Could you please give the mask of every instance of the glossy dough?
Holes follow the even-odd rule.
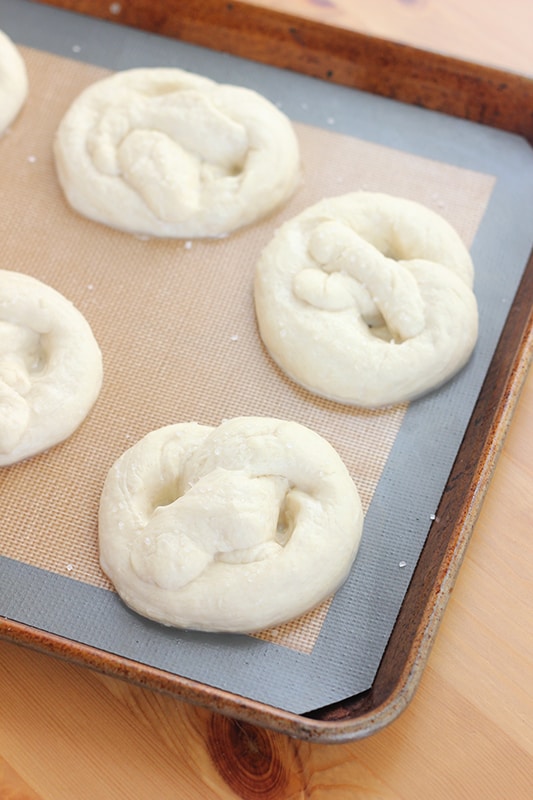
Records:
[[[257,265],[254,290],[257,321],[262,340],[278,365],[295,381],[315,393],[340,402],[366,407],[378,407],[412,399],[444,383],[468,362],[478,335],[477,303],[472,290],[473,266],[469,253],[453,228],[439,215],[416,202],[379,193],[358,192],[319,202],[282,226],[264,250]]]
[[[89,324],[73,304],[54,289],[27,275],[0,269],[0,466],[5,466],[29,457],[49,448],[69,437],[85,418],[98,396],[102,381],[102,357]]]
[[[208,237],[225,235],[264,216],[286,200],[294,190],[300,177],[299,148],[291,123],[274,105],[256,92],[240,87],[218,84],[207,78],[177,69],[156,68],[126,70],[93,84],[76,99],[60,123],[54,149],[58,177],[68,201],[81,214],[112,227],[139,234],[167,237]]]
[[[339,455],[323,438],[300,424],[268,418],[243,417],[225,421],[217,428],[184,422],[151,432],[118,459],[109,472],[102,491],[99,521],[100,563],[124,601],[142,615],[168,625],[207,631],[251,632],[281,623],[305,612],[333,593],[347,576],[359,546],[363,517],[358,493]]]
[[[18,49],[7,35],[0,30],[0,133],[1,135],[18,114],[27,97],[28,91],[28,78],[25,63]]]

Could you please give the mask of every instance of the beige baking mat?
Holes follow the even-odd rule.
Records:
[[[150,240],[120,233],[79,217],[66,205],[55,178],[51,145],[58,122],[72,100],[87,85],[107,74],[105,70],[21,47],[27,64],[31,90],[25,109],[0,142],[1,267],[28,273],[53,286],[74,302],[90,323],[104,355],[105,377],[101,396],[86,422],[68,441],[44,454],[0,471],[0,554],[99,587],[112,588],[99,568],[97,546],[97,513],[100,489],[109,466],[124,450],[149,431],[166,424],[191,420],[215,426],[222,418],[249,414],[294,419],[318,431],[335,446],[352,474],[367,509],[405,412],[404,405],[374,412],[357,410],[314,397],[285,378],[268,357],[257,335],[252,300],[253,269],[260,252],[280,223],[320,199],[358,189],[385,191],[417,200],[442,213],[470,246],[488,201],[495,180],[490,176],[403,153],[326,130],[297,125],[303,163],[303,183],[287,206],[269,219],[225,239],[210,241]],[[261,636],[304,653],[311,651],[327,611],[327,602],[310,614]]]

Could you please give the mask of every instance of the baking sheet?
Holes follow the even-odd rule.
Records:
[[[1,0],[0,26],[17,41],[70,57],[67,62],[40,51],[25,51],[33,90],[24,112],[1,142],[0,192],[4,267],[30,272],[68,295],[87,316],[104,351],[106,378],[103,394],[83,428],[62,447],[0,473],[1,511],[0,614],[299,714],[369,688],[448,475],[531,246],[530,216],[533,167],[530,148],[518,137],[289,74],[229,57],[62,12]],[[258,637],[223,637],[168,630],[142,619],[124,608],[98,569],[95,526],[99,489],[109,465],[122,450],[152,428],[186,418],[213,425],[222,418],[244,413],[261,413],[297,419],[326,436],[340,451],[360,489],[367,512],[363,542],[353,573],[335,600],[305,619]],[[321,197],[359,188],[374,189],[410,196],[435,208],[452,222],[472,249],[481,317],[480,343],[467,369],[446,387],[416,403],[376,412],[362,412],[314,398],[285,379],[268,359],[256,336],[250,285],[256,257],[279,223]],[[126,236],[80,218],[67,208],[55,181],[49,143],[61,115],[81,87],[104,74],[102,68],[85,65],[83,60],[112,69],[141,65],[175,65],[257,89],[277,103],[295,120],[304,158],[304,184],[281,213],[235,236],[216,242],[163,242]]]

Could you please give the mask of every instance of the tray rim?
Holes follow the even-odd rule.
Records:
[[[6,618],[0,616],[0,639],[24,645],[152,690],[161,691],[231,718],[302,739],[325,743],[340,743],[363,738],[380,730],[396,719],[411,701],[421,677],[469,541],[533,355],[533,255],[532,251],[444,491],[435,521],[431,527],[371,690],[355,698],[347,698],[331,707],[302,716],[285,711]],[[299,71],[310,75],[477,121],[519,134],[533,144],[533,113],[530,120],[523,109],[533,108],[533,79],[454,59],[240,2],[220,4],[215,0],[193,0],[188,4],[185,25],[178,35],[160,23],[158,28],[134,25],[203,46]],[[346,56],[350,41],[363,55],[364,64],[385,58],[385,65],[396,64],[395,81],[379,86],[347,69]],[[109,4],[98,0],[31,0],[108,19],[131,26],[132,22],[109,12]],[[443,74],[447,79],[446,89],[412,99],[413,81],[427,80],[436,85]],[[243,37],[243,29],[260,23],[262,48],[254,53],[257,40]],[[475,86],[485,105],[483,113],[463,102]],[[409,601],[416,590],[426,597],[413,618]],[[449,92],[466,80],[466,94],[450,105]],[[146,4],[138,0],[123,6],[130,20]],[[329,53],[339,53],[337,74],[329,75]],[[386,665],[395,658],[403,659],[400,671],[390,674]],[[436,540],[441,542],[438,561],[427,555]],[[301,41],[311,42],[310,55],[302,61]],[[427,68],[416,67],[413,75],[413,62],[425,57]],[[166,3],[156,0],[153,6],[177,7],[175,0]],[[432,564],[431,581],[423,567],[426,559]],[[448,536],[442,535],[444,525],[450,526]],[[407,627],[411,636],[406,646],[405,637]],[[213,38],[213,25],[221,34]]]
[[[0,639],[23,645],[151,690],[155,690],[222,714],[230,718],[288,735],[294,738],[329,744],[338,744],[364,738],[379,731],[391,723],[405,710],[415,693],[422,675],[457,576],[533,356],[533,250],[510,311],[462,443],[413,576],[377,674],[378,676],[391,648],[403,639],[401,625],[402,613],[410,616],[406,602],[416,583],[424,582],[426,573],[422,566],[438,528],[449,516],[459,478],[466,473],[470,475],[457,518],[438,564],[435,577],[427,586],[428,598],[421,610],[420,618],[411,621],[415,633],[406,652],[403,667],[392,686],[387,682],[378,699],[372,699],[372,689],[357,697],[350,708],[348,697],[318,716],[294,714],[100,649],[0,616]],[[507,362],[508,347],[514,343],[513,356],[503,377],[497,378],[498,361]],[[475,458],[470,450],[472,429],[476,432],[477,446],[482,449],[483,458]],[[494,390],[503,401],[496,406],[491,404]],[[485,389],[492,384],[492,392]],[[494,378],[500,386],[494,387]]]
[[[527,109],[533,109],[533,77],[416,47],[237,0],[188,0],[185,5],[179,0],[131,0],[122,4],[111,4],[105,0],[29,0],[35,4],[46,5],[147,31],[211,49],[301,73],[330,82],[369,92],[522,135],[533,147],[533,110],[527,113]]]

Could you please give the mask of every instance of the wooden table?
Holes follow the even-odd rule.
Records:
[[[524,386],[510,429],[438,636],[418,690],[408,709],[389,727],[367,739],[344,745],[309,744],[225,720],[220,716],[11,644],[0,642],[0,798],[58,800],[157,798],[236,798],[272,800],[368,798],[418,800],[524,799],[533,797],[533,647],[531,624],[533,608],[533,541],[530,534],[533,516],[533,378],[531,374]],[[294,0],[290,2],[257,0],[257,4],[270,5],[372,33],[521,72],[533,73],[531,42],[533,7],[525,0],[500,0],[490,3],[443,0],[439,2],[377,0]]]

